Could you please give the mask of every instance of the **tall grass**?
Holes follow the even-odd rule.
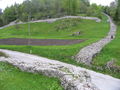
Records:
[[[58,79],[45,76],[39,74],[35,74],[23,72],[21,71],[17,68],[12,66],[12,65],[5,63],[0,62],[0,90],[63,90],[63,89],[60,85],[60,81]]]

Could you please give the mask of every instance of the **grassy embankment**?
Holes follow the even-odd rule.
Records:
[[[31,28],[31,38],[44,39],[94,39],[92,38],[96,39],[104,37],[108,31],[108,26],[106,21],[106,17],[102,16],[104,17],[102,22],[98,23],[94,22],[96,21],[90,20],[74,19],[67,19],[61,20],[51,23],[32,23],[30,24]],[[1,30],[0,31],[1,35],[0,33],[0,39],[3,38],[30,38],[28,34],[28,24],[20,24],[22,25],[17,25],[8,27]],[[78,36],[72,36],[73,32],[74,34],[75,32],[79,32],[82,33]]]
[[[60,81],[58,79],[45,76],[44,76],[40,74],[34,74],[20,71],[18,68],[4,62],[0,62],[0,90],[63,90],[63,87],[60,86]],[[9,56],[2,52],[0,52],[0,57],[4,57],[8,58]]]
[[[41,38],[46,39],[44,38],[55,39],[61,39],[59,38],[66,39],[82,39],[87,40],[81,43],[72,45],[58,46],[24,46],[6,45],[0,45],[0,48],[14,50],[23,52],[28,53],[29,53],[29,49],[32,49],[32,52],[33,54],[45,57],[52,59],[55,59],[64,62],[72,64],[76,64],[77,63],[73,60],[71,60],[71,56],[74,56],[81,48],[86,46],[90,44],[99,40],[105,36],[106,36],[109,30],[109,24],[107,23],[107,19],[105,16],[102,21],[103,22],[97,23],[95,21],[89,20],[80,20],[79,23],[78,22],[76,26],[71,26],[66,29],[58,31],[55,30],[56,29],[55,27],[53,32],[52,30],[51,32],[52,28],[51,27],[61,26],[65,26],[63,25],[65,24],[61,25],[60,21],[55,22],[50,24],[46,23],[35,23],[31,24],[31,32],[34,32],[35,35],[32,34],[32,38]],[[1,35],[0,33],[1,38],[5,38],[12,37],[21,38],[21,36],[28,38],[29,38],[29,36],[25,34],[22,33],[27,32],[27,25],[23,25],[24,28],[25,26],[24,32],[20,30],[16,30],[14,26],[6,28],[2,30],[0,30]],[[71,36],[72,33],[73,35],[73,32],[77,32],[77,31],[81,32],[81,34],[77,36]],[[72,22],[73,22],[73,20],[69,21]],[[35,32],[34,30],[35,28]],[[46,26],[43,26],[44,25]],[[61,33],[63,34],[60,34]]]
[[[80,66],[84,66],[75,62],[72,58],[71,60],[71,56],[74,56],[81,48],[99,40],[105,36],[106,36],[109,30],[109,24],[107,23],[107,19],[105,16],[102,21],[103,22],[97,23],[95,21],[89,20],[75,20],[75,21],[71,26],[71,22],[73,22],[73,19],[69,21],[70,20],[65,20],[66,23],[64,23],[63,19],[62,21],[58,21],[53,23],[32,23],[31,26],[32,38],[47,39],[85,39],[86,41],[79,44],[62,46],[24,46],[6,45],[0,45],[1,50],[2,49],[6,49],[24,52],[27,53],[29,53],[29,49],[32,49],[32,53],[36,55],[46,57],[52,59],[54,59],[71,64]],[[49,86],[56,86],[54,89],[54,87],[50,90],[57,90],[59,87],[61,89],[61,87],[57,85],[59,81],[55,79],[45,77],[45,76],[21,72],[17,69],[17,71],[15,67],[13,71],[10,70],[14,68],[13,67],[9,65],[4,63],[0,63],[0,67],[4,68],[8,67],[10,67],[6,69],[11,72],[9,72],[6,73],[4,70],[2,71],[3,75],[0,77],[2,77],[0,81],[2,83],[1,87],[4,89],[9,90],[11,90],[7,88],[10,87],[17,88],[17,86],[20,82],[22,87],[22,84],[23,84],[23,89],[27,84],[28,88],[23,90],[27,90],[32,87],[31,83],[36,86],[33,86],[34,87],[39,88],[42,87],[42,89],[39,90],[47,90],[45,88],[48,90]],[[27,29],[27,24],[23,25],[15,26],[13,26],[0,30],[0,38],[31,38],[28,36]],[[71,34],[75,33],[73,32],[81,32],[81,34],[77,36],[72,36]],[[16,79],[16,81],[11,83],[11,81],[14,79]],[[49,83],[47,86],[45,82],[50,82]],[[23,83],[21,83],[22,79],[25,82]],[[6,83],[9,85],[5,87]],[[10,78],[14,78],[11,80]],[[43,87],[40,85],[42,84],[43,86]],[[8,81],[6,80],[7,78],[8,80]],[[52,81],[53,83],[53,84],[51,83]],[[5,86],[4,88],[2,86]],[[70,21],[70,26],[69,24]],[[77,21],[77,25],[76,23]],[[26,76],[26,80],[25,78]],[[44,83],[44,79],[45,81]],[[44,87],[45,85],[46,87]],[[8,74],[9,73],[11,74]]]
[[[113,64],[119,68],[120,70],[120,27],[118,24],[117,34],[115,40],[114,40],[110,43],[104,47],[100,54],[97,55],[94,59],[94,63],[92,63],[96,66],[104,66],[108,63],[106,62],[113,61],[115,62]]]
[[[0,61],[0,90],[63,90],[63,89],[60,85],[60,83],[58,79],[54,78],[52,78],[38,74],[35,74],[23,72],[13,66],[9,65],[11,64],[1,63]]]

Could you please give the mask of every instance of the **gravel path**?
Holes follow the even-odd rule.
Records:
[[[50,23],[55,22],[55,21],[64,19],[69,18],[78,18],[82,19],[95,20],[96,22],[100,22],[102,21],[98,18],[94,17],[90,17],[76,16],[66,16],[59,18],[55,18],[42,20],[30,21],[30,23],[42,22],[46,22]],[[16,21],[14,21],[9,24],[2,27],[0,27],[0,29],[1,29],[11,26],[18,24],[27,24],[27,21],[26,23],[20,22],[16,23]]]
[[[78,62],[83,63],[87,65],[90,65],[92,63],[92,59],[95,55],[101,51],[103,47],[109,43],[115,38],[116,32],[116,26],[113,22],[111,18],[107,15],[105,14],[109,19],[110,25],[110,31],[106,37],[101,40],[86,47],[85,47],[82,49],[80,51],[75,57],[75,60]]]
[[[22,53],[14,51],[0,49],[0,52],[2,52],[8,55],[9,56],[8,58],[2,57],[0,57],[0,61],[7,62],[15,66],[20,68],[23,71],[31,72],[36,73],[34,72],[41,73],[47,76],[56,77],[60,79],[61,81],[61,83],[65,89],[66,90],[120,90],[120,80],[107,75],[102,74],[94,72],[94,71],[89,70],[79,67],[78,67],[68,64],[63,63],[55,60],[51,60],[46,58],[40,57],[33,55]]]

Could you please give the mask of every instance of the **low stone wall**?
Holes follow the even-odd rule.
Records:
[[[35,56],[22,53],[9,51],[5,50],[0,50],[1,52],[5,53],[9,56],[8,58],[2,57],[0,57],[0,61],[7,62],[15,66],[20,68],[23,72],[24,71],[35,73],[40,73],[46,75],[46,76],[55,77],[59,78],[61,80],[61,84],[64,88],[66,90],[100,90],[91,82],[91,78],[90,76],[85,70],[81,70],[78,68],[71,65],[70,65],[56,61],[47,59],[46,58],[42,58]]]
[[[96,22],[100,22],[102,21],[98,18],[94,17],[90,17],[76,16],[64,16],[66,17],[56,18],[48,19],[42,20],[30,21],[30,23],[42,22],[46,22],[50,23],[55,22],[55,21],[64,19],[69,18],[78,18],[82,19],[95,20]],[[0,29],[6,28],[7,27],[12,26],[18,24],[16,25],[21,24],[27,24],[27,21],[26,23],[20,22],[16,23],[16,21],[14,21],[9,24],[2,27],[0,27]]]
[[[47,76],[56,77],[60,79],[61,80],[61,84],[64,88],[66,90],[120,90],[120,79],[117,79],[110,76],[98,73],[97,73],[93,71],[72,65],[60,62],[55,60],[51,60],[46,58],[40,57],[33,55],[23,53],[7,50],[0,49],[0,53],[1,52],[5,53],[8,57],[0,57],[0,61],[7,62],[15,66],[20,68],[23,72],[24,71],[35,73],[39,73],[43,74]]]
[[[90,65],[92,61],[92,58],[98,53],[102,50],[102,48],[114,39],[116,34],[116,26],[113,22],[111,18],[107,15],[105,14],[108,18],[110,23],[110,32],[108,34],[108,36],[107,36],[101,40],[88,46],[81,49],[79,53],[75,56],[75,60],[78,62],[83,63],[87,65]]]

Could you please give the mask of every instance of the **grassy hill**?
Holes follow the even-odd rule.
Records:
[[[60,83],[58,79],[54,78],[52,78],[38,74],[35,74],[23,72],[9,64],[3,63],[0,62],[0,90],[63,90],[63,89],[60,85]]]
[[[97,38],[101,38],[105,36],[109,29],[108,28],[108,23],[106,21],[106,17],[103,16],[103,21],[99,23],[96,22],[91,20],[74,19],[65,19],[61,20],[51,23],[43,22],[45,23],[32,23],[30,24],[31,28],[31,38],[44,39],[84,39]],[[28,24],[23,24],[19,25],[16,25],[5,28],[1,30],[0,31],[0,38],[30,38],[30,36],[28,34]],[[71,35],[77,32],[80,32],[80,35],[75,36],[73,35],[74,36]]]
[[[120,26],[118,26],[117,34],[115,40],[114,40],[110,43],[104,47],[100,54],[97,55],[94,59],[94,63],[92,63],[96,66],[103,66],[104,67],[108,62],[113,61],[113,63],[111,64],[113,64],[111,68],[111,71],[113,71],[115,75],[116,72],[120,73]]]
[[[5,45],[0,45],[1,50],[2,49],[6,49],[18,51],[22,52],[29,53],[29,50],[32,50],[32,54],[45,57],[52,59],[58,60],[62,62],[64,62],[75,65],[79,66],[83,66],[82,64],[78,64],[72,57],[73,56],[82,48],[92,43],[97,41],[106,36],[109,31],[109,24],[107,21],[107,17],[103,16],[102,22],[98,23],[97,23],[94,21],[90,20],[72,19],[68,19],[57,21],[53,23],[31,23],[31,38],[44,39],[85,39],[87,40],[83,42],[78,44],[61,46],[25,46]],[[50,90],[62,90],[62,87],[59,86],[59,80],[53,78],[49,78],[41,75],[36,74],[32,74],[23,72],[21,72],[17,69],[12,67],[11,65],[4,63],[0,63],[0,67],[3,68],[4,68],[0,74],[1,79],[0,80],[0,88],[1,86],[3,90],[12,90],[7,87],[10,87],[14,90],[14,88],[18,88],[17,90],[21,90],[22,89],[27,90],[29,89],[34,90],[38,89],[43,90],[49,90],[50,87],[52,88]],[[5,28],[1,30],[0,31],[0,39],[5,38],[30,38],[28,34],[28,29],[27,31],[28,25],[26,24],[22,24],[24,25],[13,26]],[[71,35],[75,33],[76,32],[80,32],[80,35]],[[11,83],[11,82],[13,79],[15,81]],[[24,87],[20,88],[18,87],[22,86]],[[21,83],[23,79],[23,81],[25,82]],[[30,83],[29,85],[26,83]],[[34,89],[31,87],[35,87]],[[21,84],[18,86],[16,85]],[[9,78],[14,78],[11,80],[12,79]],[[51,82],[53,83],[48,83]],[[41,87],[36,87],[39,86]]]
[[[94,21],[90,20],[76,20],[77,24],[76,26],[72,25],[71,26],[71,22],[72,24],[74,19],[70,20],[68,24],[70,24],[69,27],[68,27],[64,29],[59,30],[61,31],[56,31],[54,27],[58,26],[63,23],[62,20],[52,23],[32,23],[31,26],[31,32],[33,32],[32,37],[33,38],[39,38],[46,39],[44,38],[51,39],[85,39],[87,40],[81,43],[72,45],[58,46],[26,46],[4,45],[0,45],[0,48],[8,49],[13,50],[19,51],[27,53],[29,53],[30,48],[31,49],[33,54],[45,57],[52,59],[55,59],[64,62],[72,64],[77,64],[77,62],[70,58],[80,51],[80,49],[92,43],[97,41],[106,36],[109,31],[109,23],[107,21],[107,17],[103,16],[102,22],[98,23]],[[14,37],[19,38],[28,38],[30,37],[26,34],[27,30],[27,24],[19,26],[24,27],[22,30],[16,29],[15,30],[15,26],[13,26],[0,30],[1,35],[0,33],[1,38],[10,38]],[[81,33],[80,35],[76,36],[71,36],[72,33],[77,31],[80,31]],[[66,26],[64,23],[62,26]],[[69,20],[64,20],[67,21]]]

